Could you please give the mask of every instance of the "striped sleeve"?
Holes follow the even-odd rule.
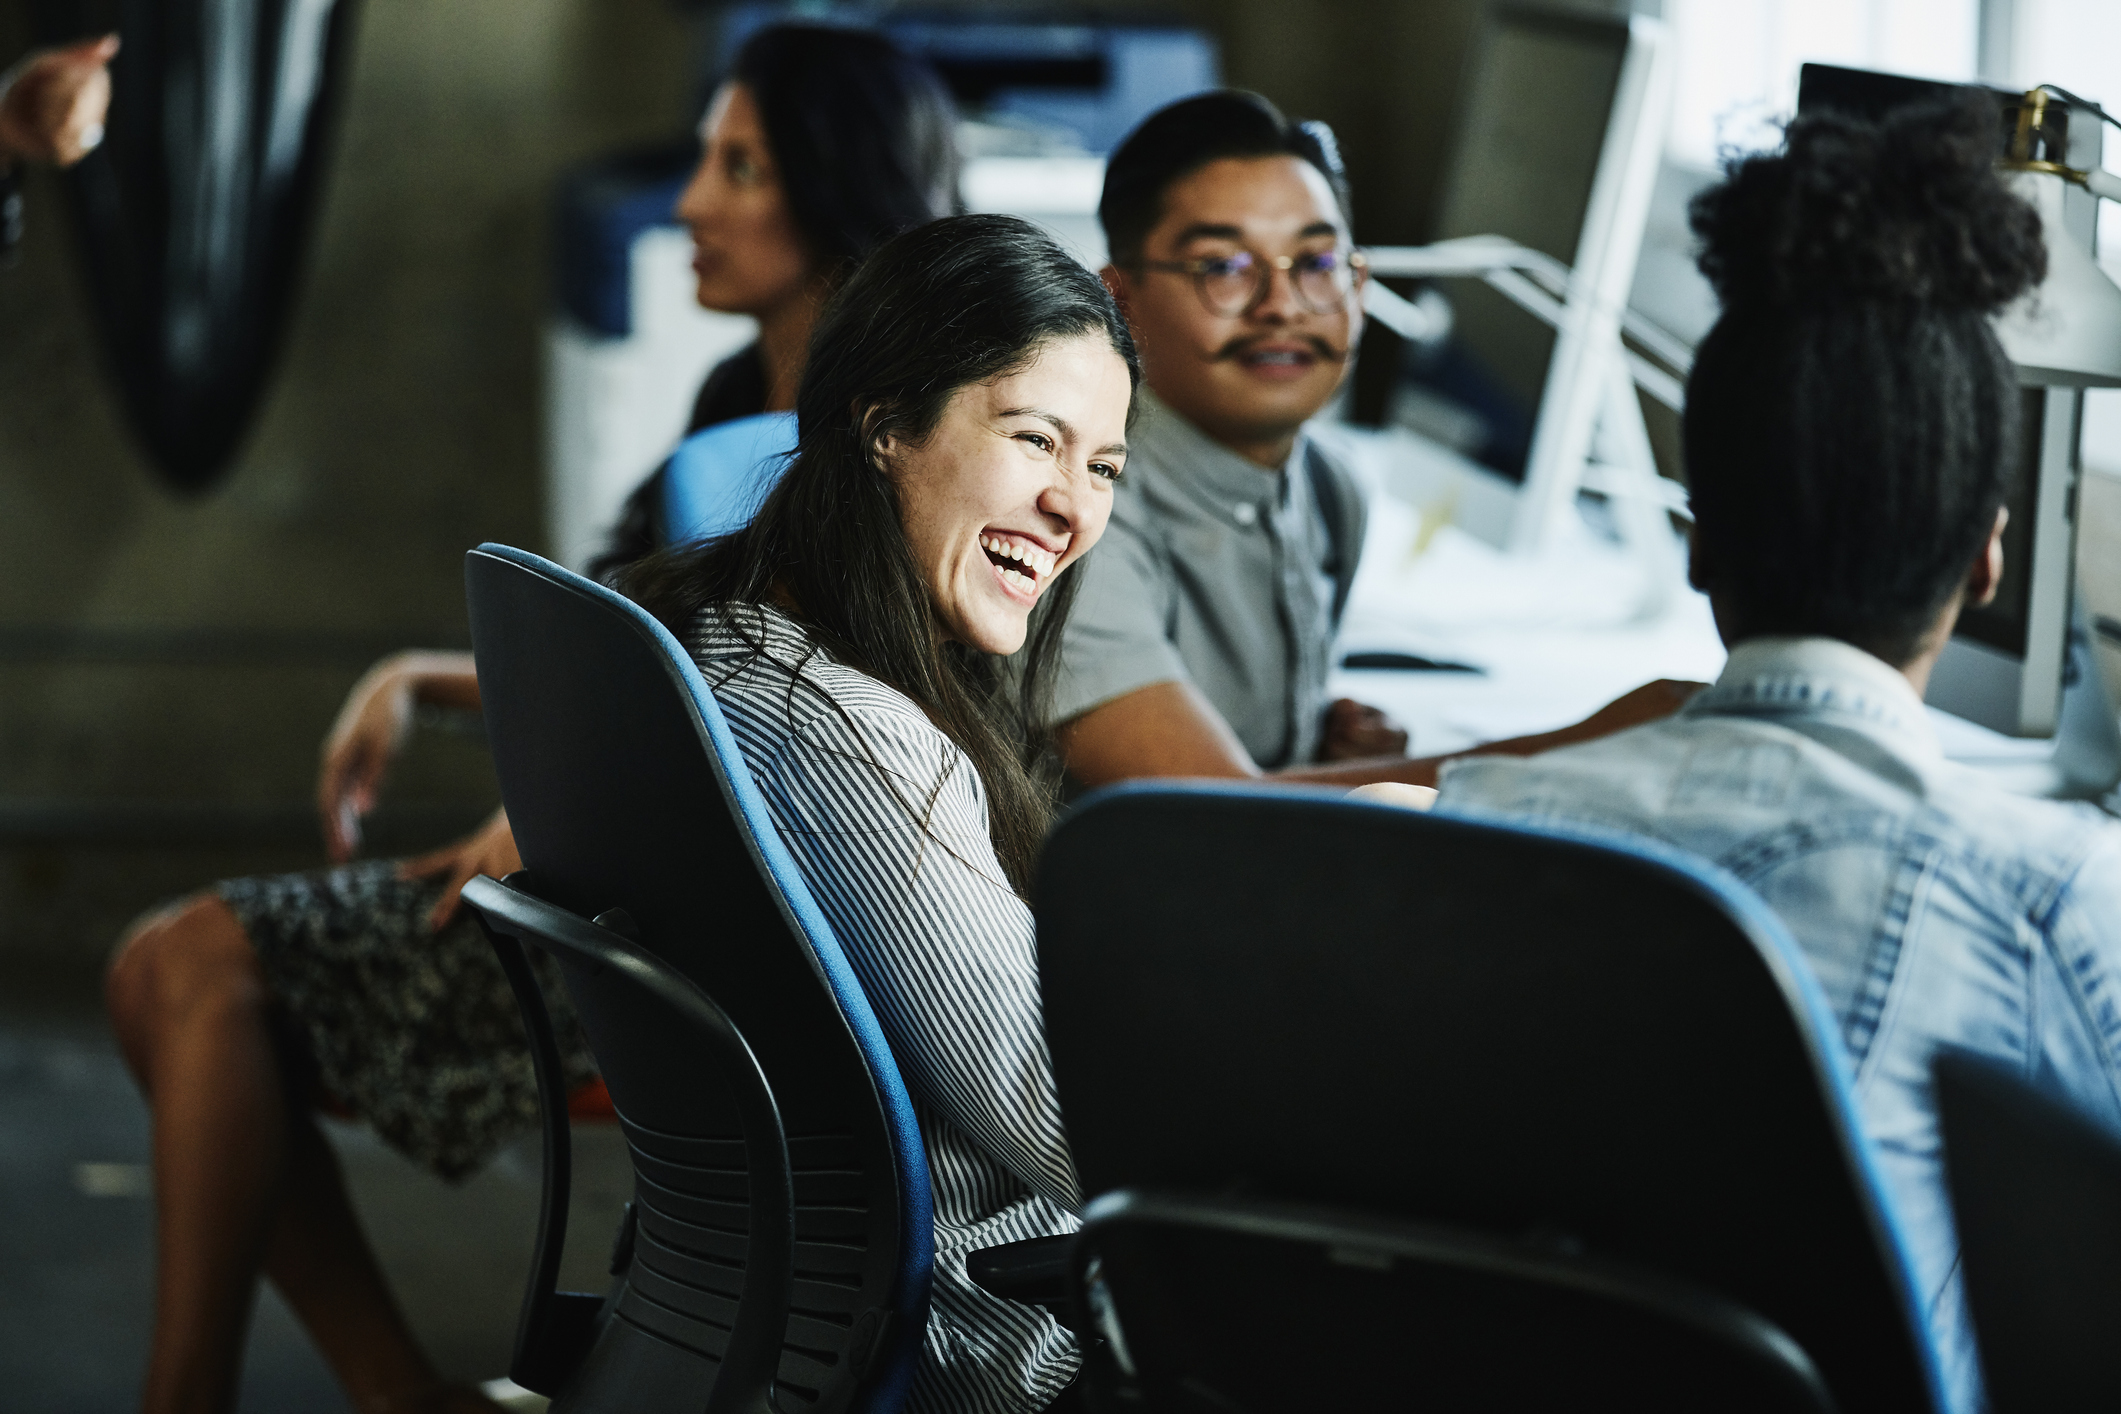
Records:
[[[1031,1189],[1070,1213],[1081,1210],[1080,1192],[1063,1129],[1042,1022],[1032,915],[1007,884],[993,851],[982,784],[968,758],[926,721],[903,709],[843,702],[840,710],[821,713],[788,738],[758,780],[777,825],[859,975],[911,1090]]]

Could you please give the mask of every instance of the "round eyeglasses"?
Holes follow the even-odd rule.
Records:
[[[1266,258],[1247,251],[1183,261],[1144,261],[1141,268],[1191,276],[1204,307],[1219,317],[1238,317],[1267,296],[1275,270],[1287,272],[1298,303],[1314,314],[1339,313],[1352,289],[1356,275],[1367,263],[1361,252],[1334,250]]]

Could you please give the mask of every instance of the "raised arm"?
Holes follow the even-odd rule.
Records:
[[[478,711],[480,698],[473,658],[469,653],[409,651],[388,656],[369,669],[350,692],[322,747],[317,797],[328,857],[337,863],[352,859],[361,845],[360,821],[375,805],[384,775],[403,743],[419,702]]]

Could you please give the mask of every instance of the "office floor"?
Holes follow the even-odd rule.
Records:
[[[0,977],[0,1214],[0,1371],[0,1407],[18,1414],[128,1414],[136,1408],[151,1319],[153,1218],[147,1169],[149,1123],[90,990],[75,983]],[[447,1373],[468,1381],[499,1377],[506,1369],[537,1210],[539,1161],[534,1141],[520,1142],[467,1184],[451,1189],[382,1147],[362,1129],[334,1124],[332,1131],[365,1222],[409,1316]],[[349,1408],[289,1310],[267,1289],[256,1310],[240,1405],[243,1414],[339,1414]],[[630,1183],[622,1142],[615,1129],[603,1125],[577,1132],[575,1196],[563,1285],[601,1290],[609,1242]]]

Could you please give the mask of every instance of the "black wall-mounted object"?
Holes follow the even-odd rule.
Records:
[[[319,197],[357,0],[37,0],[38,29],[51,44],[116,30],[124,45],[112,65],[113,95],[104,144],[66,174],[78,245],[101,341],[130,422],[162,481],[181,493],[204,493],[224,475],[253,418],[283,343]]]

